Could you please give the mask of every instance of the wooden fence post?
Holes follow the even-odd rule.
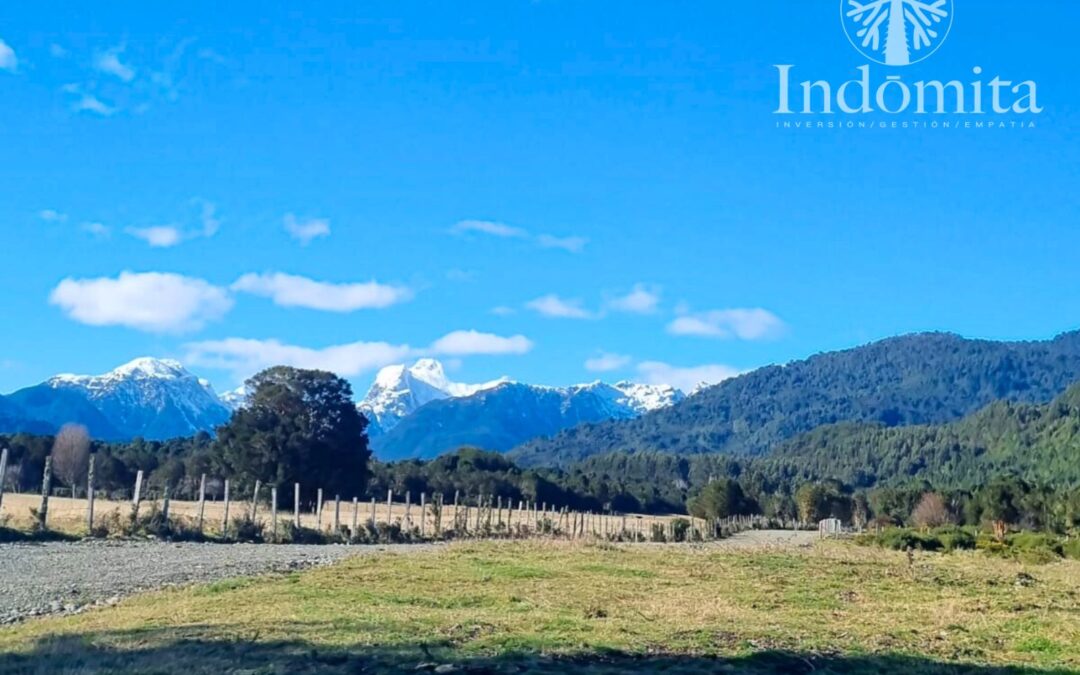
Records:
[[[255,482],[252,499],[250,510],[250,519],[253,524],[256,521],[258,500],[261,487],[261,482],[257,479]]]
[[[300,527],[300,483],[294,483],[294,521],[293,519],[294,528],[299,529]]]
[[[94,482],[95,476],[95,454],[90,454],[88,461],[87,484],[87,532],[88,536],[93,536],[94,509],[95,495],[95,486]],[[0,468],[0,492],[2,492],[3,470],[4,469]]]
[[[51,480],[52,456],[48,455],[45,459],[40,508],[38,512],[38,529],[42,530],[46,529],[49,495],[51,488]]]
[[[4,489],[7,463],[8,459],[8,448],[4,447],[0,452],[0,509],[2,509],[2,504]]]
[[[388,528],[392,523],[392,506],[393,490],[388,488],[387,503],[387,522]]]
[[[334,528],[335,537],[340,533],[340,495],[336,493],[335,498]]]
[[[358,517],[358,497],[353,497],[353,509],[351,523],[351,539],[357,539]]]
[[[444,496],[441,492],[437,494],[438,502],[438,509],[435,515],[435,534],[436,538],[441,538],[442,530],[442,517],[444,509]]]
[[[376,502],[376,498],[372,496],[370,507],[370,527],[374,533],[377,531],[377,523]]]
[[[421,538],[425,538],[426,528],[426,493],[421,492],[420,497],[420,534]]]
[[[277,486],[271,486],[271,509],[272,541],[277,541],[278,509]]]
[[[411,518],[411,492],[406,490],[405,499],[405,513],[403,521],[403,531],[407,528],[411,528],[412,523]]]
[[[166,484],[163,490],[163,502],[162,515],[164,528],[168,530],[170,495],[170,487]]]
[[[323,489],[318,487],[317,492],[316,517],[317,523],[317,530],[321,532],[322,528],[323,495]]]
[[[200,480],[199,496],[198,517],[198,530],[200,534],[203,532],[204,525],[205,505],[206,474],[202,473]]]
[[[223,488],[223,496],[224,498],[223,509],[222,528],[221,533],[223,538],[227,537],[229,508],[230,503],[229,480],[225,478]]]
[[[143,480],[143,470],[137,470],[132,506],[132,520],[133,524],[137,520],[141,501],[141,492]]]

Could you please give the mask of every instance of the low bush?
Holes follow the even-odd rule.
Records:
[[[226,538],[234,541],[252,543],[260,543],[264,541],[264,535],[265,525],[260,521],[253,521],[250,516],[246,515],[241,517],[234,519]]]
[[[688,540],[691,527],[691,523],[688,519],[679,517],[672,520],[671,526],[674,537],[674,541],[679,542],[684,542]]]
[[[924,551],[941,551],[944,547],[942,541],[932,534],[923,534],[910,529],[900,528],[892,528],[884,531],[878,535],[878,545],[894,550],[902,551],[910,549]]]
[[[316,529],[297,526],[292,521],[287,521],[278,525],[277,535],[271,539],[274,543],[295,544],[324,544],[329,543],[327,535],[323,532]]]
[[[942,550],[949,552],[960,550],[974,550],[976,547],[976,531],[972,528],[967,528],[956,526],[945,526],[933,530],[931,534],[940,541]]]
[[[1015,558],[1030,563],[1045,563],[1065,557],[1074,557],[1080,560],[1080,540],[1064,540],[1052,534],[1032,532],[1022,532],[1008,535],[1001,541],[989,533],[977,531],[970,527],[946,526],[925,533],[906,528],[891,528],[877,534],[869,533],[858,536],[855,542],[862,545],[874,545],[898,551],[909,550],[952,552],[960,550],[978,550],[989,554]]]

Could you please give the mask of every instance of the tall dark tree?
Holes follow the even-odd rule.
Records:
[[[736,515],[742,515],[755,511],[747,499],[739,483],[732,479],[727,478],[710,482],[695,498],[691,499],[688,505],[689,512],[693,515],[700,518],[725,518]]]
[[[369,449],[365,429],[368,421],[355,409],[350,384],[332,373],[279,366],[263,371],[247,381],[247,389],[251,392],[248,405],[235,412],[228,423],[219,428],[214,455],[221,464],[223,474],[231,478],[239,491],[249,490],[257,479],[265,485],[291,486],[294,482],[301,483],[302,499],[313,498],[318,488],[323,488],[326,495],[356,496],[362,494],[368,478]],[[292,489],[284,489],[280,495],[284,502],[292,499]]]

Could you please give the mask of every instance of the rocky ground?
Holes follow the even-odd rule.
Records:
[[[87,541],[71,543],[0,544],[0,624],[12,623],[30,617],[51,614],[75,613],[90,607],[115,603],[122,597],[140,591],[273,572],[283,572],[329,564],[350,556],[397,550],[419,551],[429,547],[422,545],[400,546],[335,546],[169,543],[153,541]]]

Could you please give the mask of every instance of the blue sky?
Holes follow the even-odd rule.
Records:
[[[148,8],[144,3],[6,3],[0,10],[0,311],[0,392],[35,383],[57,372],[97,373],[140,355],[180,358],[223,390],[260,365],[277,361],[336,368],[364,390],[378,364],[433,354],[449,363],[457,380],[479,381],[501,376],[548,384],[621,378],[690,382],[902,333],[935,329],[1000,339],[1042,339],[1080,326],[1078,87],[1069,54],[1080,6],[1068,0],[956,0],[953,31],[932,58],[903,70],[904,79],[972,79],[971,69],[1038,83],[1041,113],[1034,129],[796,130],[776,128],[777,64],[792,64],[798,79],[850,80],[867,61],[844,37],[837,1],[634,3],[508,0],[448,3],[196,3]],[[878,81],[893,70],[873,65]]]

